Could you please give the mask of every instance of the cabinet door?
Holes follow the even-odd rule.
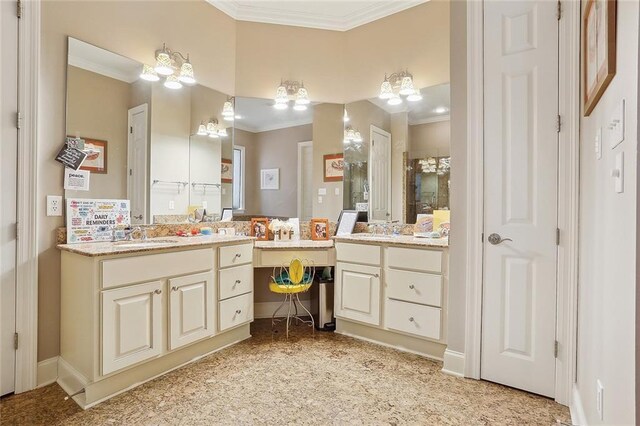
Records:
[[[375,325],[380,325],[380,302],[381,298],[380,287],[380,268],[376,267],[337,262],[337,266],[335,296],[335,307],[336,317],[355,320]]]
[[[155,281],[102,292],[102,374],[105,375],[131,365],[160,355],[162,348],[162,281]]]
[[[214,299],[214,274],[209,272],[169,279],[169,349],[175,349],[206,337],[212,336],[215,332],[214,315],[215,304]]]

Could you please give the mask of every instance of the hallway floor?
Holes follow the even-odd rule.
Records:
[[[0,400],[0,425],[85,425],[108,424],[121,425],[198,424],[393,424],[464,425],[553,425],[559,420],[570,424],[568,409],[548,399],[492,383],[452,377],[441,372],[442,363],[331,333],[316,332],[313,337],[309,328],[299,326],[287,342],[282,332],[271,335],[269,320],[258,320],[252,326],[252,338],[140,386],[85,411],[70,400],[64,401],[65,392],[56,384]]]

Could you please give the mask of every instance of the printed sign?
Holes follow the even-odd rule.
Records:
[[[112,237],[112,229],[118,226],[130,226],[130,204],[129,200],[86,199],[67,199],[66,219],[67,219],[67,244],[100,241],[110,241]]]
[[[69,168],[65,168],[64,183],[64,190],[73,190],[88,191],[89,189],[90,172],[85,170],[74,170]]]
[[[81,166],[87,156],[86,153],[76,148],[70,147],[66,145],[60,150],[56,156],[55,160],[74,170],[78,170]]]

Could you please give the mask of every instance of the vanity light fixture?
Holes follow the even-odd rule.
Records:
[[[363,142],[363,139],[360,132],[357,130],[349,126],[344,131],[344,144],[348,144],[352,142],[356,143],[360,143]]]
[[[281,81],[277,89],[275,99],[274,108],[281,110],[284,110],[288,108],[290,100],[295,98],[293,109],[297,111],[303,111],[307,110],[309,104],[311,103],[308,92],[303,83],[296,81]]]
[[[235,98],[234,97],[230,97],[224,103],[222,112],[223,120],[228,121],[234,121],[235,114],[234,107],[234,102]]]
[[[171,89],[181,89],[182,83],[192,85],[196,83],[193,66],[190,61],[188,53],[185,57],[182,53],[168,49],[164,43],[162,49],[157,51],[155,56],[156,62],[154,67],[145,64],[139,77],[147,81],[159,81],[161,76],[166,77],[164,86]]]
[[[198,127],[197,135],[202,136],[206,136],[208,133],[205,125],[204,122],[201,122],[201,123]]]
[[[217,119],[212,119],[207,123],[206,130],[210,138],[217,138],[219,137],[218,132],[218,123]]]
[[[385,77],[380,87],[379,98],[387,101],[388,105],[399,105],[403,102],[403,98],[400,96],[406,96],[406,100],[410,102],[415,102],[421,100],[422,96],[419,90],[415,88],[412,74],[407,71],[400,71],[387,76],[385,73]]]

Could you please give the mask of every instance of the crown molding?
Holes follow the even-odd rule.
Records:
[[[302,27],[338,31],[347,31],[357,27],[402,11],[426,2],[430,0],[410,0],[381,2],[375,5],[371,5],[347,15],[339,17],[306,12],[289,11],[261,6],[270,3],[266,2],[257,2],[251,5],[243,4],[235,0],[205,0],[210,4],[236,20]]]
[[[281,122],[276,123],[271,125],[258,127],[248,126],[240,123],[234,122],[234,128],[253,133],[259,133],[301,126],[306,125],[313,124],[313,120],[311,117],[310,119]]]
[[[99,74],[118,80],[128,83],[133,83],[138,79],[138,75],[128,74],[89,60],[77,56],[69,55],[68,58],[68,63],[73,66]]]
[[[415,120],[411,120],[409,121],[409,125],[417,125],[434,123],[441,122],[450,121],[450,115],[443,115],[441,116],[431,117]]]

